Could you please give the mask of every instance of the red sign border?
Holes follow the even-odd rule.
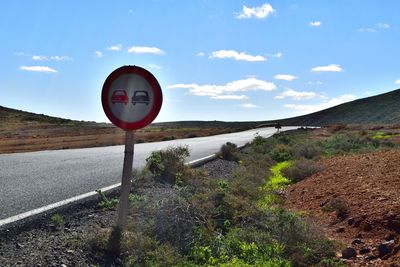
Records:
[[[118,127],[125,130],[136,130],[144,127],[151,123],[158,115],[162,105],[163,99],[161,88],[156,78],[147,70],[141,67],[128,65],[129,66],[123,66],[115,70],[108,76],[103,85],[101,98],[102,102],[103,109],[106,115],[111,122]],[[142,120],[135,122],[129,122],[123,121],[117,118],[112,112],[108,101],[109,91],[114,81],[122,75],[126,74],[136,74],[146,79],[153,91],[154,99],[152,108],[148,114]]]

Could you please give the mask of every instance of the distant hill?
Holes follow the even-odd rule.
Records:
[[[349,102],[320,111],[305,115],[285,119],[266,121],[226,122],[222,121],[182,121],[170,122],[154,123],[151,125],[155,127],[178,128],[226,128],[245,129],[263,126],[273,126],[277,123],[284,125],[291,125],[324,126],[332,124],[381,124],[400,123],[400,88],[399,89],[386,93]],[[50,123],[51,124],[81,126],[88,126],[92,127],[96,125],[104,127],[112,127],[111,124],[77,121],[53,117],[41,114],[37,114],[13,109],[0,106],[0,122],[14,122],[18,123],[25,122]]]
[[[324,126],[332,124],[385,124],[400,123],[400,89],[398,89],[387,93],[356,100],[332,107],[324,110],[301,116],[278,120],[268,121],[264,123],[268,124],[279,123],[283,125],[296,125],[319,126]]]

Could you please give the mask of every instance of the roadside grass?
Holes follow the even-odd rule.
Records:
[[[295,154],[291,150],[297,143],[288,134],[271,141],[258,138],[251,145],[242,151],[235,151],[241,168],[228,179],[210,179],[205,172],[189,168],[184,165],[184,159],[188,154],[187,148],[177,147],[154,153],[148,158],[146,168],[133,180],[134,188],[140,188],[140,193],[136,191],[132,198],[129,222],[127,228],[122,235],[119,259],[124,266],[317,266],[321,260],[334,260],[335,245],[323,236],[322,232],[300,215],[283,209],[281,198],[277,193],[291,181],[282,175],[282,170],[292,165],[292,161],[275,161],[263,146],[272,146],[282,144],[287,146],[291,159]],[[97,259],[96,264],[110,264],[110,248],[107,241],[112,231],[111,229],[101,229],[92,234],[89,240],[89,245]],[[308,137],[302,132],[297,138],[301,140]]]

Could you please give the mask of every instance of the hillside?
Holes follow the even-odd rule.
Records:
[[[279,120],[269,121],[265,123],[275,123],[279,122],[283,125],[297,125],[320,126],[324,126],[332,124],[337,124],[341,123],[346,124],[365,124],[400,123],[400,89],[398,89],[393,91],[375,96],[365,98],[346,103],[327,109],[313,113],[301,116]]]

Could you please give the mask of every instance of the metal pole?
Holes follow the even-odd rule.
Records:
[[[122,175],[121,190],[119,205],[117,226],[122,230],[125,228],[127,221],[128,207],[130,188],[131,190],[132,169],[134,153],[134,131],[126,131],[125,142],[125,151],[123,169]]]

